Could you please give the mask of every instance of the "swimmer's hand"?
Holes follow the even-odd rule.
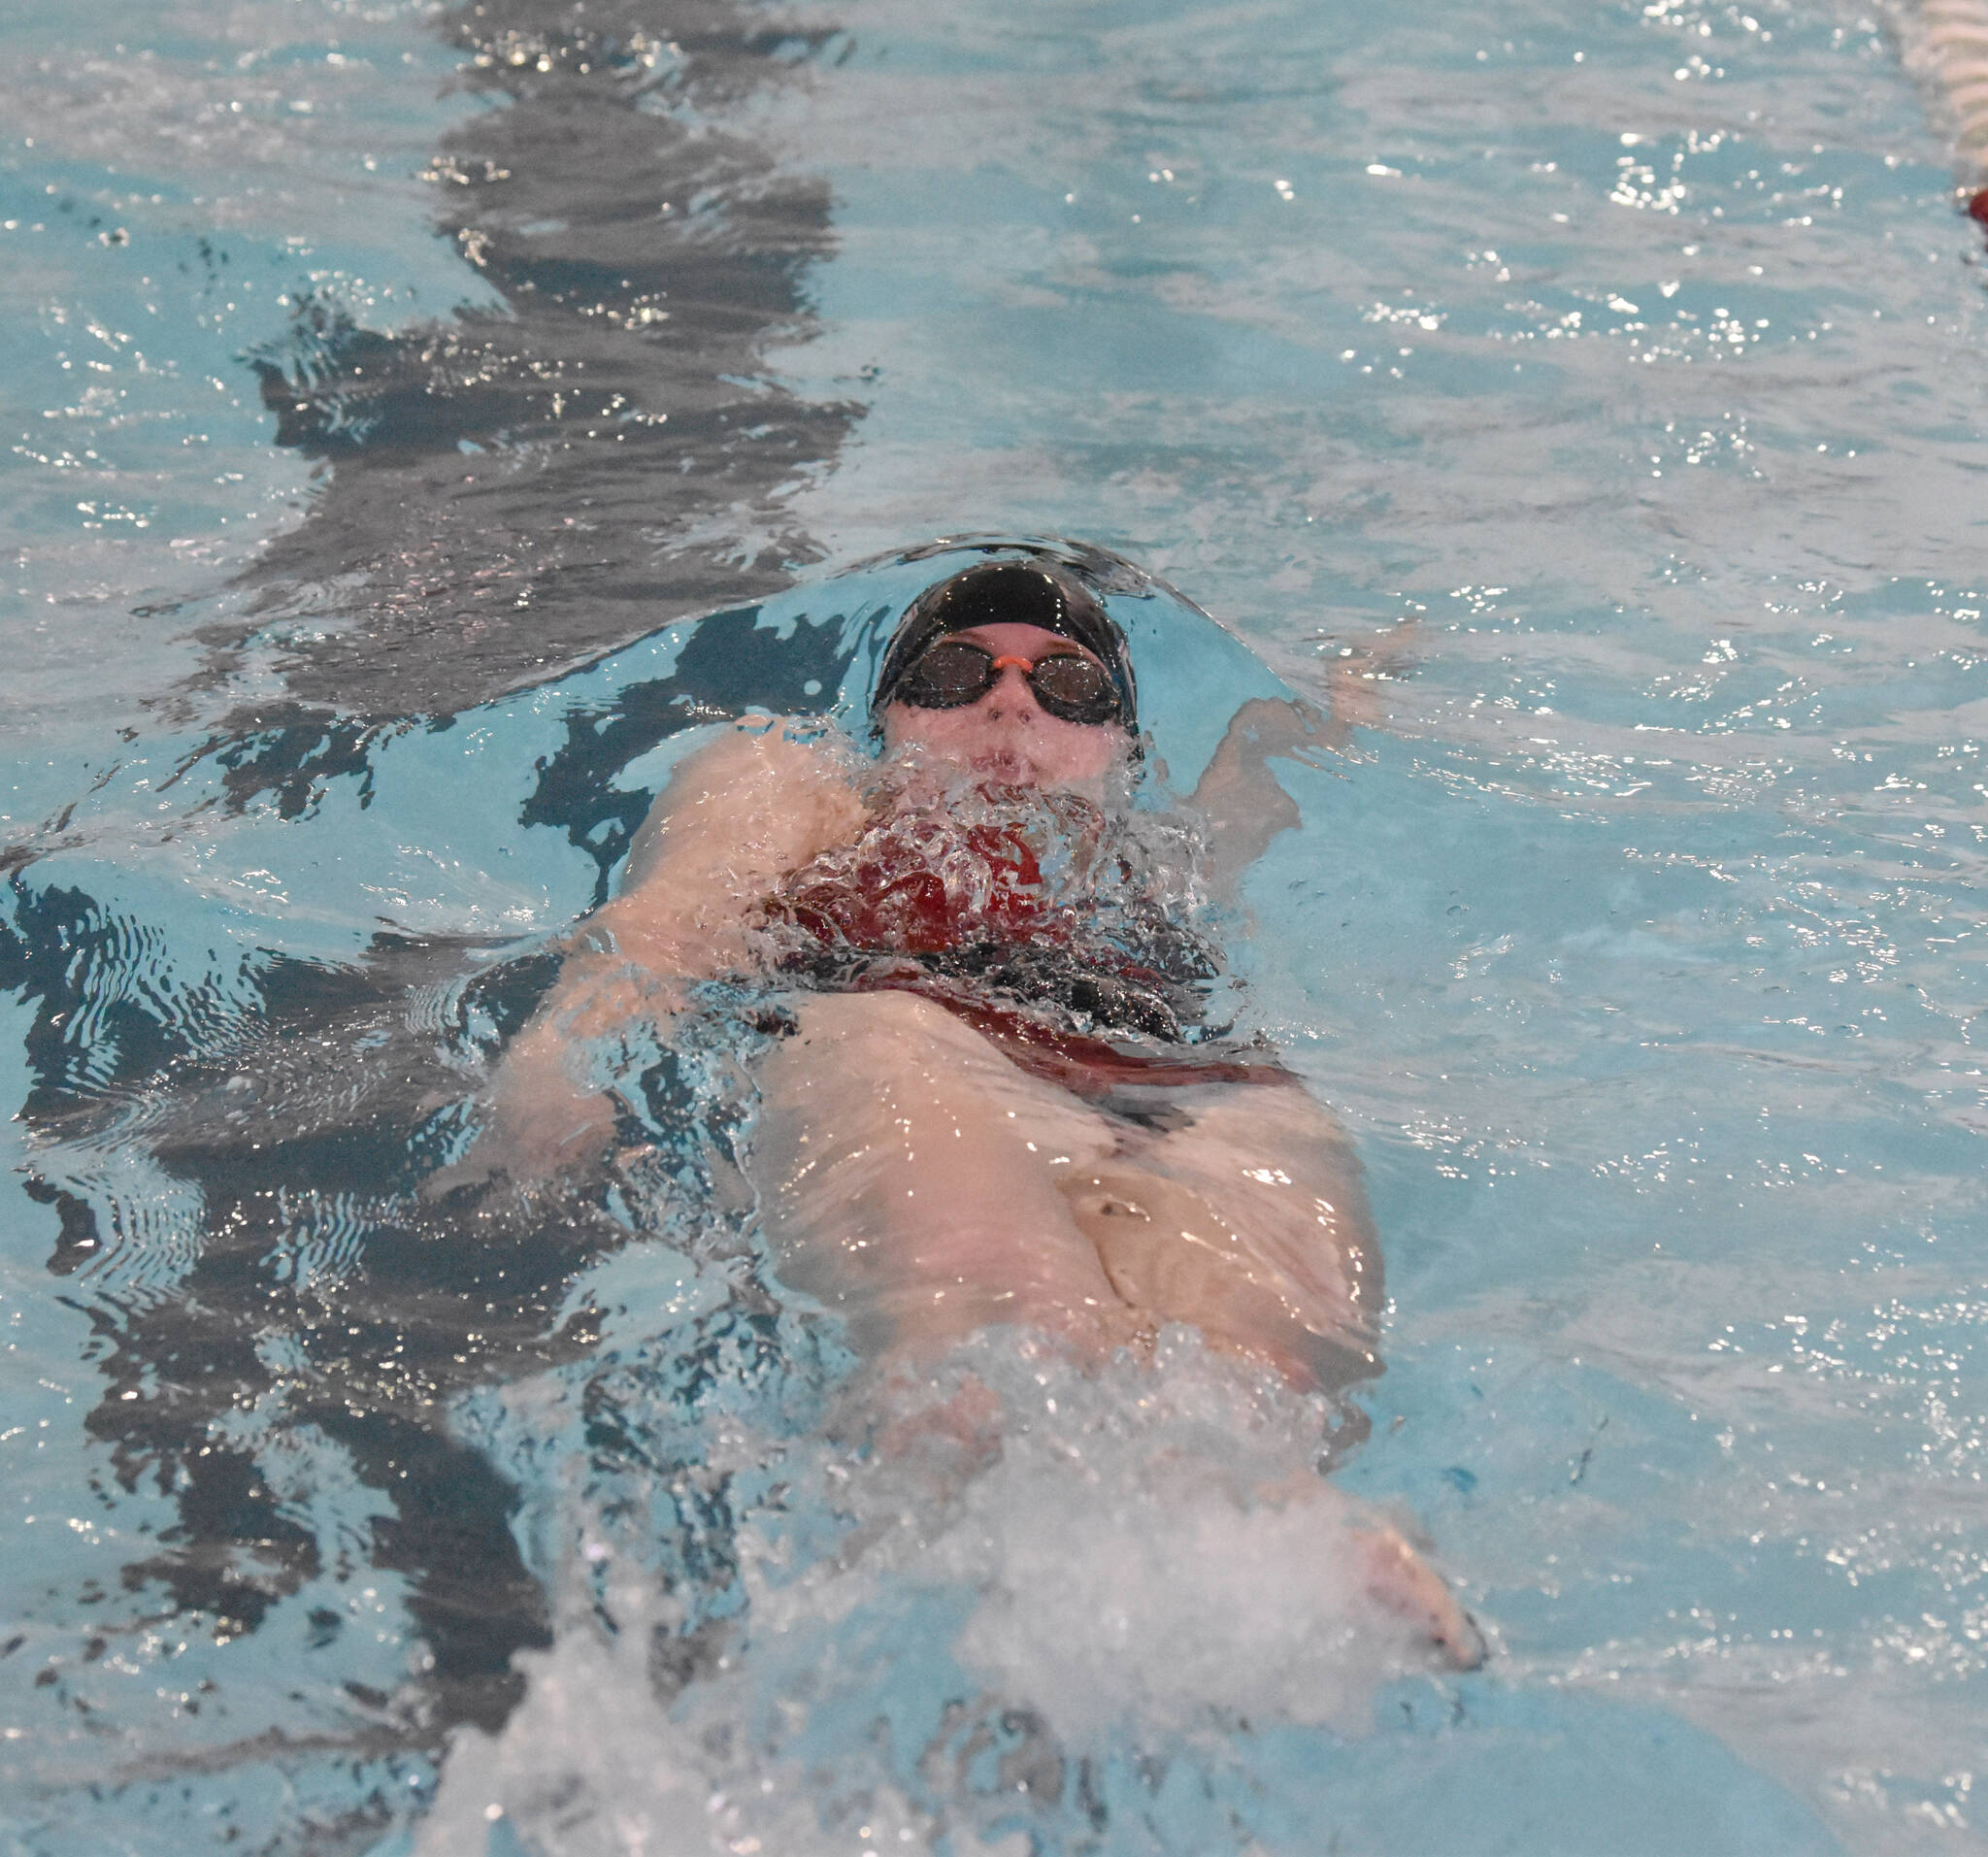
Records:
[[[607,967],[582,956],[562,979],[556,998],[513,1043],[498,1065],[483,1099],[483,1125],[468,1152],[425,1180],[421,1197],[433,1203],[459,1189],[486,1184],[501,1176],[526,1191],[559,1178],[588,1175],[604,1165],[616,1139],[616,1107],[612,1097],[584,1083],[576,1072],[587,1041],[612,1035],[635,1022],[664,1023],[683,1009],[684,988],[622,967]]]
[[[1275,755],[1315,766],[1323,765],[1324,755],[1345,751],[1345,730],[1337,726],[1331,714],[1301,699],[1254,698],[1242,705],[1234,714],[1219,752],[1226,750],[1243,762],[1258,762]]]
[[[1347,1519],[1342,1541],[1350,1547],[1364,1595],[1392,1617],[1399,1619],[1448,1670],[1473,1671],[1481,1667],[1489,1654],[1485,1637],[1440,1574],[1426,1562],[1399,1528],[1347,1498],[1339,1488],[1308,1474],[1258,1486],[1257,1498],[1276,1506],[1313,1505],[1325,1515]]]
[[[1399,684],[1412,673],[1417,662],[1412,649],[1415,621],[1408,617],[1368,636],[1363,642],[1338,646],[1340,655],[1327,657],[1325,670],[1330,705],[1331,746],[1340,753],[1350,752],[1353,729],[1382,726],[1388,684]]]
[[[615,1116],[612,1100],[604,1095],[583,1096],[569,1089],[562,1100],[539,1103],[522,1114],[501,1095],[488,1106],[488,1118],[466,1153],[456,1162],[438,1170],[420,1184],[420,1197],[433,1205],[460,1190],[487,1186],[502,1178],[526,1191],[564,1177],[589,1172],[603,1161],[615,1139]]]

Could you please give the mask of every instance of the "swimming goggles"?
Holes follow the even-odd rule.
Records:
[[[1094,659],[1074,651],[1053,652],[1032,661],[1020,655],[996,655],[966,640],[943,639],[926,649],[900,677],[890,698],[916,708],[938,710],[965,707],[977,701],[995,686],[1004,668],[1020,667],[1039,705],[1051,716],[1076,724],[1099,725],[1119,716],[1119,697],[1110,672]]]

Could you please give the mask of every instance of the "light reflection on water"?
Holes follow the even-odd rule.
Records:
[[[802,78],[710,104],[782,174],[825,181],[836,243],[756,361],[779,395],[868,412],[765,504],[698,503],[682,520],[714,606],[758,590],[781,546],[842,564],[944,527],[1084,534],[1170,576],[1314,695],[1333,661],[1370,666],[1386,721],[1341,769],[1286,777],[1307,816],[1252,882],[1254,1009],[1358,1137],[1396,1304],[1371,1438],[1339,1481],[1411,1505],[1500,1642],[1496,1664],[1453,1696],[1389,1693],[1406,1724],[1364,1744],[1259,1724],[1172,1791],[1102,1760],[1115,1848],[1312,1848],[1329,1821],[1357,1848],[1508,1847],[1541,1822],[1547,1848],[1712,1847],[1686,1796],[1723,1801],[1737,1848],[1811,1848],[1813,1807],[1851,1849],[1977,1848],[1984,1434],[1981,972],[1984,708],[1979,273],[1938,142],[1876,24],[1834,6],[1543,8],[912,7],[807,9]],[[531,1261],[551,1335],[579,1266],[616,1318],[549,1364],[529,1320],[463,1376],[409,1379],[324,1340],[384,1292],[379,1183],[304,1164],[248,1181],[234,1242],[196,1189],[200,1093],[171,1168],[145,1094],[81,1132],[44,1124],[76,1199],[129,1211],[98,1302],[56,1206],[20,1204],[4,1291],[27,1371],[10,1414],[17,1614],[34,1629],[6,1675],[39,1797],[19,1836],[65,1850],[64,1801],[114,1723],[134,1774],[282,1725],[341,1754],[228,1764],[183,1810],[365,1847],[432,1779],[364,1709],[446,1636],[417,1562],[386,1565],[370,1517],[410,1444],[288,1416],[313,1374],[350,1375],[380,1410],[437,1399],[522,1487],[556,1622],[593,1488],[565,1509],[566,1410],[596,1363],[625,1413],[672,1397],[666,1273],[637,1250]],[[489,287],[421,229],[420,170],[468,106],[426,93],[450,57],[409,17],[329,10],[277,84],[262,17],[188,15],[177,57],[134,51],[10,81],[38,145],[9,151],[14,190],[67,189],[116,213],[11,276],[6,338],[37,415],[14,456],[25,542],[12,641],[53,640],[11,686],[26,753],[11,826],[58,817],[116,754],[111,717],[177,744],[291,687],[376,717],[391,654],[312,649],[348,622],[337,578],[387,505],[336,460],[315,488],[268,441],[239,351],[283,341],[282,314],[249,307],[317,266],[375,329]],[[584,906],[596,865],[566,828],[518,830],[523,774],[488,818],[407,803],[395,762],[447,765],[468,737],[326,733],[286,790],[251,779],[162,847],[130,779],[35,843],[75,846],[23,879],[103,902],[89,1035],[64,1033],[83,1096],[142,1078],[147,1019],[181,1027],[213,1067],[300,1039],[397,1055],[410,996],[481,1042],[462,969]],[[217,1491],[206,1524],[259,1541],[264,1621],[217,1649],[207,1620],[119,1600],[142,1627],[91,1660],[79,1622],[183,1514],[168,1492],[101,1468],[123,1393],[172,1381],[157,1358],[127,1386],[116,1330],[164,1307],[202,1244],[317,1296],[229,1317],[263,1407],[197,1411],[275,1491]],[[511,1753],[549,1785],[590,1728],[555,1712],[592,1682],[649,1723],[637,1677],[593,1675],[578,1629],[551,1651]],[[271,1004],[266,946],[350,966],[381,917],[467,944],[395,956],[369,995]],[[292,499],[307,510],[270,630],[215,583]],[[165,729],[138,707],[199,667],[189,623],[248,645]],[[906,1613],[886,1637],[906,1706],[947,1630]],[[482,648],[457,628],[477,695],[537,675],[528,642]],[[198,268],[208,226],[257,242],[253,293]],[[816,1415],[733,1363],[715,1383],[804,1436]],[[560,746],[526,699],[494,739],[522,765]],[[166,1797],[142,1778],[102,1807],[105,1848]],[[613,570],[667,550],[619,505]],[[580,590],[570,607],[605,645],[641,628]],[[666,1802],[601,1765],[591,1783],[637,1816]],[[495,183],[474,206],[522,249],[562,232],[505,220]],[[362,24],[378,108],[337,88]],[[1034,1774],[1027,1725],[972,1757]],[[723,1719],[749,1674],[688,1709],[698,1729]],[[212,486],[177,459],[194,434],[218,454]],[[1076,1779],[1044,1822],[1084,1837]],[[482,1837],[467,1796],[432,1836]],[[525,486],[513,513],[585,516]],[[118,402],[76,397],[85,354]],[[323,1675],[278,1708],[293,1660]],[[253,767],[297,747],[272,721]],[[1631,1804],[1594,1838],[1596,1796]],[[391,1100],[405,1119],[446,1075]]]

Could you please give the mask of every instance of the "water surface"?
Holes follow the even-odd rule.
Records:
[[[1984,1653],[1981,850],[1984,842],[1979,234],[1954,214],[1943,149],[1877,21],[1844,7],[1121,5],[824,9],[93,5],[8,26],[4,336],[10,366],[10,1016],[18,1177],[6,1245],[9,1833],[24,1849],[779,1849],[1754,1850],[1977,1848]],[[1154,1507],[1156,1457],[1213,1436],[1268,1466],[1316,1450],[1330,1415],[1178,1354],[1156,1405],[993,1346],[976,1365],[1029,1420],[997,1478],[840,1573],[837,1530],[900,1503],[817,1435],[845,1358],[761,1282],[731,1168],[749,1102],[725,1047],[683,1052],[653,1108],[682,1165],[634,1198],[452,1224],[412,1197],[487,1057],[548,978],[540,949],[600,892],[684,724],[744,706],[831,704],[853,625],[916,575],[851,565],[935,533],[1077,534],[1169,578],[1314,698],[1335,662],[1373,672],[1383,721],[1338,766],[1283,774],[1305,815],[1251,880],[1250,1010],[1356,1137],[1389,1258],[1388,1363],[1339,1485],[1419,1515],[1499,1651],[1482,1675],[1444,1683],[1251,1650],[1338,1616],[1299,1540]],[[1087,1641],[1054,1561],[1078,1511],[1085,1558],[1121,1564],[1146,1636]],[[1161,705],[1185,774],[1251,673],[1235,658]]]

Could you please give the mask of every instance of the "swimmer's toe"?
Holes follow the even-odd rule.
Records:
[[[1433,1635],[1432,1641],[1449,1668],[1461,1672],[1474,1671],[1482,1667],[1488,1656],[1488,1647],[1482,1633],[1470,1613],[1458,1608],[1454,1624],[1447,1624]]]
[[[1459,1671],[1477,1670],[1486,1660],[1487,1648],[1482,1633],[1441,1577],[1393,1528],[1356,1531],[1355,1538],[1363,1552],[1366,1592],[1382,1608],[1419,1631],[1448,1668]]]

